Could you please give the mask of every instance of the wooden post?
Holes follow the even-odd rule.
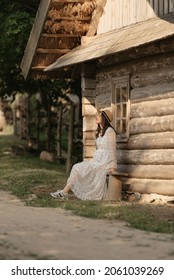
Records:
[[[47,113],[47,149],[49,152],[51,145],[51,98],[48,98],[48,102]]]
[[[57,156],[60,157],[61,157],[62,153],[61,149],[61,145],[62,129],[62,119],[63,107],[61,103],[58,107],[58,111],[57,118],[58,116],[57,125]]]
[[[106,176],[110,177],[108,179],[107,199],[107,200],[111,200],[120,201],[122,200],[122,184],[121,177],[126,177],[129,175],[126,173],[124,173],[117,171],[114,173],[110,173]]]
[[[70,108],[70,112],[69,123],[69,127],[68,144],[68,149],[67,162],[66,169],[67,173],[69,173],[71,169],[72,165],[72,155],[73,145],[74,131],[74,127],[75,111],[75,106],[71,101]]]
[[[121,201],[122,197],[122,183],[119,177],[115,176],[109,175],[108,185],[107,196],[107,200],[112,200]]]

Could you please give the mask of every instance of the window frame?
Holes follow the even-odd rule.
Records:
[[[130,78],[129,74],[124,76],[116,77],[112,77],[112,91],[111,104],[113,115],[113,120],[112,124],[116,131],[117,135],[117,142],[127,142],[129,138],[130,134]],[[121,131],[118,131],[118,124],[119,126],[119,130]]]

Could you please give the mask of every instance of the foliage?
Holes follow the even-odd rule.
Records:
[[[26,82],[21,74],[20,65],[24,51],[29,35],[39,3],[39,0],[30,0],[22,2],[18,0],[11,1],[1,0],[0,7],[0,35],[1,33],[0,42],[0,96],[2,96],[6,93],[10,95],[14,91],[18,91],[22,92],[26,90],[26,88],[33,89],[33,85],[36,84],[32,81]]]

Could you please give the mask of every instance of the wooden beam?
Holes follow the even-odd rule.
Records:
[[[50,49],[38,48],[37,51],[37,53],[48,54],[65,54],[69,52],[71,50],[69,49]]]
[[[74,34],[63,34],[65,33],[61,34],[48,34],[44,33],[43,32],[42,37],[51,38],[60,38],[58,37],[62,38],[66,37],[65,38],[69,37],[68,38],[70,37],[71,38],[80,38],[80,35]]]
[[[41,35],[44,23],[45,20],[51,3],[51,0],[41,0],[38,10],[35,20],[27,45],[21,64],[21,68],[25,79],[28,77],[30,68],[32,64],[35,52],[36,52],[37,47],[39,39]]]
[[[85,3],[85,0],[52,0],[52,4],[66,3]]]
[[[34,66],[30,69],[35,70],[43,70],[48,66],[41,66],[37,65],[39,66]]]
[[[66,17],[61,17],[60,15],[59,19],[57,16],[56,21],[62,20],[71,21],[75,20],[76,21],[90,21],[91,19],[91,17],[78,17],[74,16]]]

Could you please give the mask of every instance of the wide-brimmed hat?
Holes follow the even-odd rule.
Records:
[[[113,119],[113,115],[110,107],[106,108],[100,110],[109,122],[112,122]]]

